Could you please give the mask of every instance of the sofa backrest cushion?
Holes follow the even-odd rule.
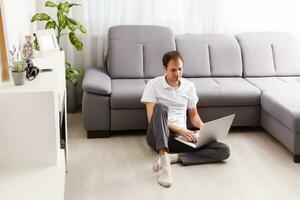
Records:
[[[241,54],[239,45],[234,36],[229,35],[217,34],[187,34],[176,36],[176,48],[182,55],[184,62],[183,77],[199,77],[222,76],[242,76],[242,65]]]
[[[163,74],[162,56],[167,52],[175,49],[175,41],[173,32],[169,28],[160,26],[134,25],[124,25],[122,26],[117,26],[109,28],[108,41],[108,71],[111,78],[151,78],[159,76]]]
[[[243,76],[246,77],[271,76],[283,76],[300,75],[300,45],[298,40],[294,36],[289,33],[279,32],[255,32],[251,33],[243,33],[236,35],[236,37],[241,47],[243,62]]]

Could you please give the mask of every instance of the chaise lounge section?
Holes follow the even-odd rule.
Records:
[[[288,33],[270,32],[264,32],[262,33],[248,33],[238,34],[237,37],[241,47],[243,58],[244,77],[250,82],[262,91],[261,104],[261,116],[260,125],[291,151],[294,155],[294,162],[300,162],[300,90],[300,46],[299,42],[295,37]]]

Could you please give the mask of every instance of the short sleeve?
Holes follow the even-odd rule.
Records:
[[[188,108],[191,108],[196,107],[198,100],[198,98],[194,84],[192,82],[192,85],[190,91],[190,97],[191,97],[188,103]]]
[[[146,86],[143,93],[141,100],[142,103],[152,102],[155,103],[157,102],[157,99],[155,89],[153,83],[150,81],[149,81]]]

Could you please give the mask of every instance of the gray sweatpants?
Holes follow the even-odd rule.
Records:
[[[153,110],[153,114],[149,124],[146,137],[148,145],[157,151],[162,148],[167,148],[170,153],[178,153],[183,165],[201,164],[205,163],[218,162],[227,159],[230,155],[230,151],[229,147],[225,144],[220,142],[213,142],[198,148],[193,148],[180,142],[175,139],[176,135],[170,132],[167,126],[168,116],[168,107],[160,103],[156,103]]]

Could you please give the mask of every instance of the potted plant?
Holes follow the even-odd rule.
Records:
[[[13,49],[14,50],[9,50],[9,56],[10,54],[9,61],[9,65],[8,65],[12,72],[12,75],[14,82],[15,85],[23,85],[25,80],[27,64],[25,60],[20,57],[20,55],[19,50],[18,52],[14,46]]]
[[[58,2],[57,4],[51,1],[45,1],[45,7],[52,8],[56,9],[56,18],[52,18],[51,16],[46,13],[37,13],[32,17],[31,22],[41,21],[45,21],[45,29],[53,29],[56,31],[56,35],[58,44],[59,46],[60,44],[61,37],[68,36],[70,43],[74,46],[76,50],[81,51],[83,47],[83,43],[79,39],[76,34],[79,32],[86,34],[87,32],[85,27],[76,20],[69,16],[71,10],[73,6],[81,6],[80,4],[65,2]],[[76,111],[76,102],[70,102],[70,100],[76,101],[76,95],[75,86],[77,83],[79,77],[83,76],[83,71],[76,69],[68,62],[65,63],[65,68],[67,84],[67,94],[68,108],[67,110],[72,112]],[[39,49],[38,42],[35,34],[32,34],[35,38],[33,42],[34,43],[34,47],[37,51]]]

